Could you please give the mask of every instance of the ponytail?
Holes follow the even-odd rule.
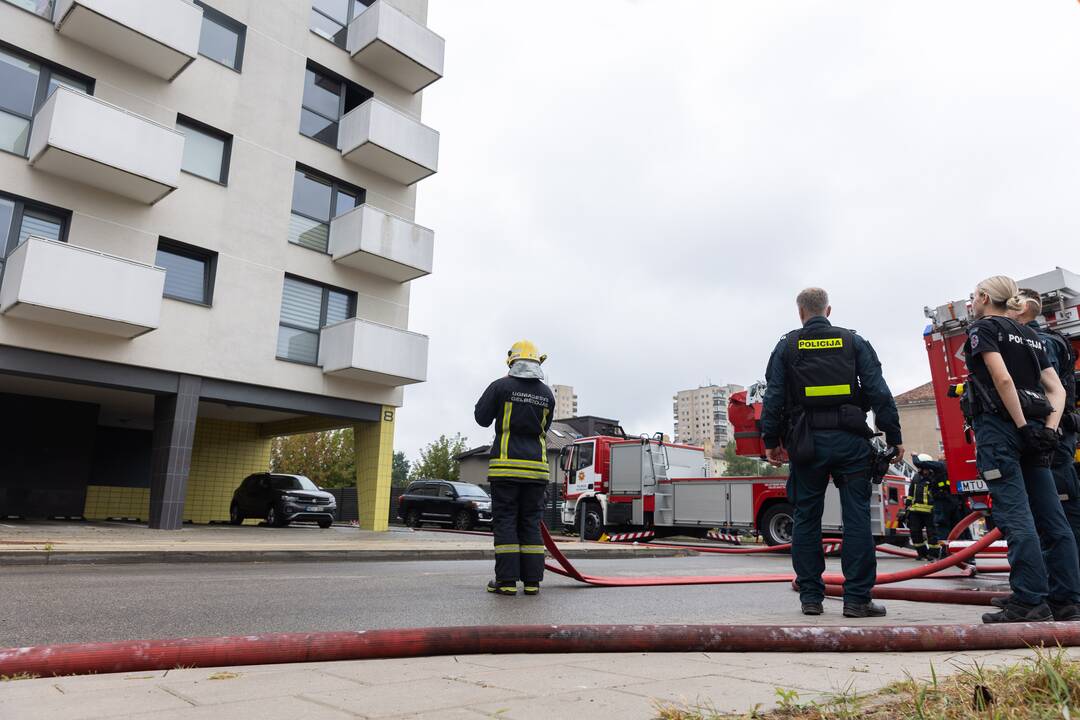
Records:
[[[1023,310],[1025,302],[1019,293],[1019,289],[1015,281],[1005,275],[998,275],[983,280],[977,286],[977,290],[986,294],[990,299],[993,305],[998,308],[1019,311]]]

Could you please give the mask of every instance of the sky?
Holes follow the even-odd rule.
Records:
[[[516,339],[530,338],[546,353],[549,382],[574,385],[582,413],[617,418],[630,433],[672,432],[672,394],[712,382],[747,384],[759,380],[776,339],[798,325],[793,297],[811,284],[829,290],[835,323],[857,330],[876,347],[890,388],[897,394],[929,380],[922,309],[965,297],[980,279],[997,273],[1023,278],[1061,266],[1080,272],[1080,4],[1074,0],[831,0],[586,0],[557,4],[504,0],[430,0],[429,26],[446,39],[445,77],[424,91],[424,122],[441,132],[439,172],[419,185],[416,221],[435,230],[435,272],[412,284],[410,329],[431,336],[428,382],[407,388],[394,442],[410,459],[439,434],[462,433],[472,446],[488,443],[492,431],[474,424],[471,408],[488,383],[505,373],[505,352]]]

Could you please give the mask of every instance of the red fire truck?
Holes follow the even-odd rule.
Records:
[[[970,497],[973,502],[982,502],[987,489],[976,468],[973,438],[961,412],[959,399],[949,388],[964,382],[968,373],[963,354],[967,328],[973,320],[969,300],[959,300],[934,308],[926,308],[925,313],[930,322],[923,335],[928,355],[945,460],[953,492]],[[1052,271],[1018,281],[1020,287],[1033,289],[1041,293],[1045,318],[1049,326],[1057,330],[1070,339],[1074,347],[1080,350],[1080,276],[1059,267]]]
[[[586,539],[598,539],[605,531],[619,532],[649,529],[660,534],[702,536],[715,527],[727,532],[756,531],[771,545],[791,542],[793,508],[786,498],[785,477],[711,477],[703,448],[664,442],[656,438],[632,438],[612,436],[582,437],[563,450],[560,460],[564,498],[562,517],[565,526],[583,529]],[[896,518],[906,490],[906,478],[892,475],[875,490],[871,505],[873,534],[883,539],[897,532]],[[823,529],[827,534],[839,534],[842,526],[838,489],[830,485],[825,502]],[[737,435],[748,430],[736,422]],[[745,408],[745,391],[737,394]],[[763,448],[751,454],[762,455]]]

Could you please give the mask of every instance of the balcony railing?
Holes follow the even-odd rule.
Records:
[[[344,116],[340,124],[339,143],[342,154],[347,159],[370,170],[407,185],[413,184],[437,171],[439,144],[439,133],[378,99],[371,98]]]
[[[442,77],[445,40],[441,37],[403,13],[385,0],[378,0],[353,20],[348,29],[347,48],[355,62],[414,94]]]
[[[62,242],[31,236],[13,251],[5,264],[0,293],[0,315],[126,338],[132,338],[158,328],[165,275],[164,269]]]
[[[171,81],[194,60],[198,52],[202,22],[202,9],[188,0],[57,0],[54,16],[55,28],[63,35],[151,74]]]
[[[319,352],[319,362],[325,374],[393,387],[424,382],[427,374],[428,338],[423,335],[370,321],[353,318],[322,328]]]
[[[61,86],[56,89],[36,114],[29,144],[30,162],[35,168],[149,204],[155,203],[178,186],[185,137],[177,131],[88,95]]]
[[[337,217],[330,222],[329,249],[335,262],[399,282],[405,282],[430,274],[432,270],[434,232],[428,229],[366,204]]]

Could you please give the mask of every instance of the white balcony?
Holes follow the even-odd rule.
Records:
[[[353,318],[322,328],[319,352],[319,363],[325,374],[387,386],[396,387],[426,381],[428,350],[428,338],[423,335],[365,320]]]
[[[202,9],[188,0],[58,0],[54,14],[54,24],[59,33],[156,76],[171,81],[194,60],[198,52],[202,22]]]
[[[339,216],[330,222],[329,250],[335,262],[399,282],[407,282],[432,273],[434,231],[365,204]]]
[[[178,185],[185,137],[175,130],[83,93],[59,86],[35,115],[29,146],[30,163],[37,169],[115,193],[148,204],[153,204],[174,190]]]
[[[372,98],[342,117],[339,130],[339,143],[342,154],[346,159],[370,170],[407,185],[413,184],[437,172],[439,133],[378,99]]]
[[[443,76],[444,39],[408,16],[384,0],[378,0],[353,20],[348,29],[347,48],[354,61],[363,67],[391,81],[412,93],[418,92]]]
[[[132,338],[158,328],[165,275],[164,269],[61,242],[31,236],[10,255],[5,265],[0,294],[0,315],[126,338]]]

